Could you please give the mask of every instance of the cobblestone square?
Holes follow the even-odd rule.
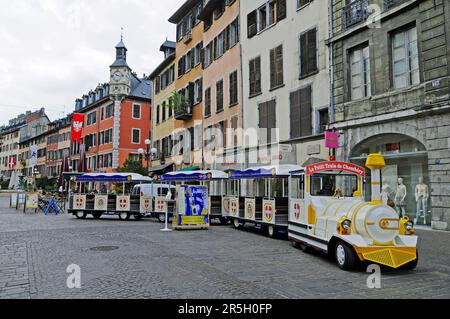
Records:
[[[228,298],[232,299],[253,298],[271,299],[278,298],[450,298],[450,292],[450,233],[418,230],[420,259],[419,267],[414,271],[400,271],[382,270],[382,289],[368,289],[366,284],[368,275],[363,268],[353,272],[343,272],[329,259],[319,254],[306,254],[293,248],[288,241],[271,239],[249,229],[238,231],[229,226],[214,226],[208,231],[198,231],[163,233],[159,231],[163,225],[151,220],[122,222],[113,217],[97,221],[89,219],[80,222],[69,215],[49,216],[21,213],[7,207],[9,203],[7,195],[0,195],[0,299],[83,298],[103,299],[118,298],[154,298],[159,299]],[[71,263],[81,266],[81,289],[68,289],[66,282],[69,275],[66,271]],[[107,246],[117,248],[110,250],[94,249]]]

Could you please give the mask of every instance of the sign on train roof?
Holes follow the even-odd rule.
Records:
[[[284,177],[289,177],[291,171],[299,171],[303,169],[301,166],[295,165],[281,165],[277,166],[271,166],[250,168],[245,170],[235,170],[230,173],[230,178],[234,179],[249,178],[247,179],[258,178]]]
[[[221,171],[213,170],[211,171],[189,171],[191,172],[186,171],[174,172],[169,173],[156,177],[156,181],[203,181],[214,180],[227,179],[228,175]]]
[[[354,164],[345,162],[322,162],[315,164],[311,165],[306,168],[306,175],[310,175],[326,171],[343,171],[355,174],[363,177],[367,174],[364,168]]]
[[[143,176],[139,174],[133,173],[90,173],[79,176],[75,177],[76,182],[151,182],[151,178]]]

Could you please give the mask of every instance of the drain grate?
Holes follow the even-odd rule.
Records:
[[[120,248],[116,246],[99,246],[101,247],[96,247],[90,248],[91,251],[100,252],[108,252],[112,251],[117,250]]]

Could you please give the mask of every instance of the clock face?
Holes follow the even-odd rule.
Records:
[[[122,74],[120,71],[116,71],[112,76],[113,80],[118,81],[122,78],[123,75]]]

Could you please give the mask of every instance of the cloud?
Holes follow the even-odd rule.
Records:
[[[55,119],[62,116],[63,112],[72,112],[75,99],[95,88],[98,84],[109,80],[109,66],[115,59],[115,46],[119,40],[122,26],[124,30],[124,40],[128,48],[128,63],[137,74],[149,74],[162,60],[162,54],[159,50],[159,45],[167,38],[175,39],[175,26],[166,21],[185,0],[149,1],[145,0],[0,0],[0,66],[0,125],[5,124],[11,118],[27,109],[34,110],[45,106],[50,119]]]

